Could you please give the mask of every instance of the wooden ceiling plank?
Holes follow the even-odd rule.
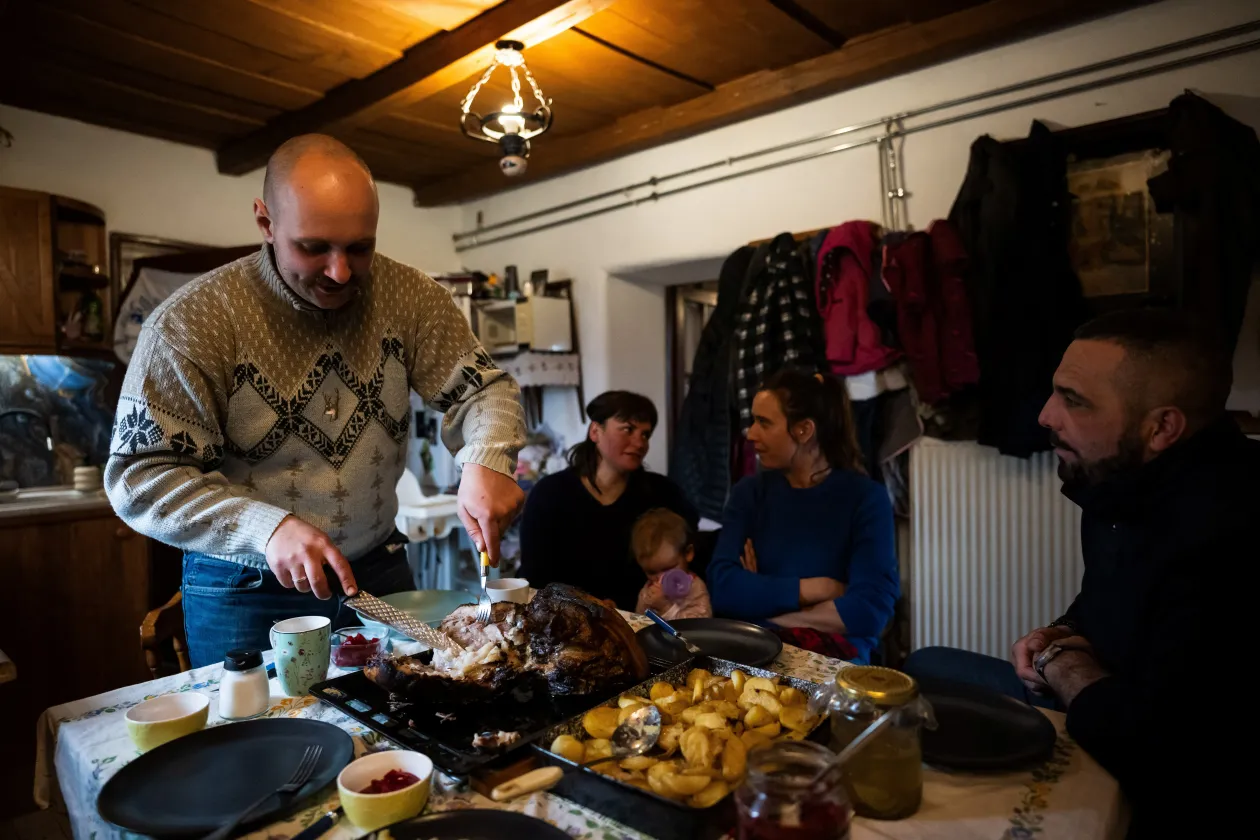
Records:
[[[261,79],[271,80],[317,96],[330,87],[345,81],[346,76],[299,64],[275,53],[254,47],[135,5],[129,0],[44,0],[36,9],[37,18],[44,12],[72,23],[76,20],[95,25],[106,38],[138,38],[171,51],[198,58],[216,66],[233,68]]]
[[[155,74],[59,47],[40,45],[40,55],[49,62],[85,75],[104,79],[138,91],[144,91],[174,101],[200,108],[209,113],[216,113],[242,119],[255,125],[260,125],[280,112],[278,108],[272,107],[180,81],[170,76]]]
[[[261,120],[254,120],[143,89],[134,88],[116,81],[76,69],[61,63],[40,61],[29,64],[30,72],[37,73],[54,88],[89,90],[106,105],[114,102],[147,103],[146,108],[189,127],[229,135],[250,129],[261,124]]]
[[[698,79],[717,85],[761,69],[774,69],[822,54],[832,49],[828,43],[791,20],[764,0],[726,0],[719,5],[703,0],[621,0],[608,10],[582,25],[582,29],[633,52]]]
[[[0,85],[0,103],[135,134],[138,130],[134,120],[120,116],[117,112],[61,91],[48,90],[39,85],[24,84],[19,88],[10,88]],[[182,127],[166,125],[164,121],[158,120],[149,123],[141,133],[147,136],[191,146],[212,149],[221,138],[202,132],[194,132]]]
[[[1035,33],[1144,4],[1150,0],[991,0],[932,21],[895,27],[850,42],[840,50],[775,71],[761,71],[719,87],[716,91],[668,108],[649,109],[618,120],[615,124],[581,136],[559,138],[551,144],[537,143],[526,176],[510,182],[489,168],[475,170],[416,191],[419,206],[441,205],[521,186],[810,100],[922,68]]]
[[[887,2],[873,3],[868,0],[794,0],[797,4],[834,30],[849,38],[873,32],[907,21],[904,9],[907,4],[903,2]]]
[[[401,52],[357,37],[346,31],[301,18],[281,10],[244,0],[131,0],[136,3],[166,16],[243,43],[252,48],[269,50],[308,67],[320,68],[347,78],[360,78],[401,57]]]
[[[485,49],[506,33],[526,32],[537,39],[548,28],[573,26],[613,0],[506,0],[452,31],[439,33],[406,51],[402,59],[361,80],[352,80],[328,92],[324,98],[300,111],[281,115],[258,131],[224,145],[218,155],[220,172],[238,175],[263,165],[273,150],[292,136],[328,128],[354,117],[356,122],[367,121],[408,101],[416,101],[417,87],[429,91],[419,98],[447,87],[485,64]]]
[[[398,11],[389,4],[374,0],[250,0],[252,2],[325,25],[338,27],[359,37],[400,52],[434,34],[441,29],[412,16]]]
[[[840,48],[848,38],[812,13],[810,9],[801,6],[796,0],[766,0],[772,5],[796,22],[824,40],[834,49]]]

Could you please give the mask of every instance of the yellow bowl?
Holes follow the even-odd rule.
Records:
[[[209,707],[209,696],[194,692],[185,692],[159,696],[143,702],[129,709],[125,716],[128,732],[134,744],[142,753],[180,737],[201,730],[207,722]]]
[[[372,831],[419,815],[427,803],[430,793],[433,764],[428,757],[420,753],[404,750],[391,750],[368,754],[345,767],[337,779],[340,801],[346,815],[362,831]],[[417,776],[419,781],[406,788],[388,793],[368,794],[360,792],[391,770],[400,770]]]

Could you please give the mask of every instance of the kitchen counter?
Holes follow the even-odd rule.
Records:
[[[20,489],[16,499],[0,502],[0,521],[59,518],[69,515],[74,517],[111,512],[110,503],[104,491],[81,492],[67,486]]]

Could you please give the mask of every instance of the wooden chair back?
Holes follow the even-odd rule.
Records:
[[[190,670],[191,666],[187,650],[182,603],[182,592],[178,591],[167,603],[147,614],[140,628],[141,644],[147,664],[154,678]],[[170,669],[170,656],[165,652],[168,641],[173,649],[174,659],[178,666],[177,672]]]

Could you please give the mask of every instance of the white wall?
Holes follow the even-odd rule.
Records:
[[[665,407],[664,284],[713,278],[722,257],[743,243],[781,231],[818,228],[857,218],[879,219],[878,171],[875,150],[868,147],[744,178],[460,254],[464,264],[494,271],[516,263],[524,276],[532,269],[549,268],[553,278],[574,278],[588,398],[610,387],[638,389]],[[712,132],[494,198],[464,205],[462,231],[473,228],[477,210],[488,224],[546,206],[717,159],[1166,43],[1250,20],[1260,13],[1253,0],[1171,0],[1163,3],[1001,48]],[[1260,126],[1260,52],[1240,56],[907,137],[904,150],[911,222],[919,227],[947,213],[965,172],[970,143],[983,132],[1006,138],[1025,135],[1034,117],[1059,126],[1078,126],[1163,107],[1185,88],[1195,89],[1240,118]],[[582,433],[571,394],[548,399],[546,417],[572,441]],[[667,445],[661,437],[648,460],[655,469],[664,470]],[[548,154],[545,136],[535,143],[535,156]],[[680,272],[671,265],[699,261]],[[562,119],[563,101],[555,107]]]
[[[252,201],[261,194],[262,170],[240,177],[219,175],[211,151],[0,105],[0,125],[14,136],[13,148],[0,149],[0,185],[45,191],[83,200],[104,210],[110,230],[226,246],[262,241],[253,220]],[[380,185],[381,216],[378,233],[379,248],[386,255],[431,272],[450,270],[459,265],[449,236],[458,212],[455,208],[421,209],[413,207],[411,191],[395,185]]]

